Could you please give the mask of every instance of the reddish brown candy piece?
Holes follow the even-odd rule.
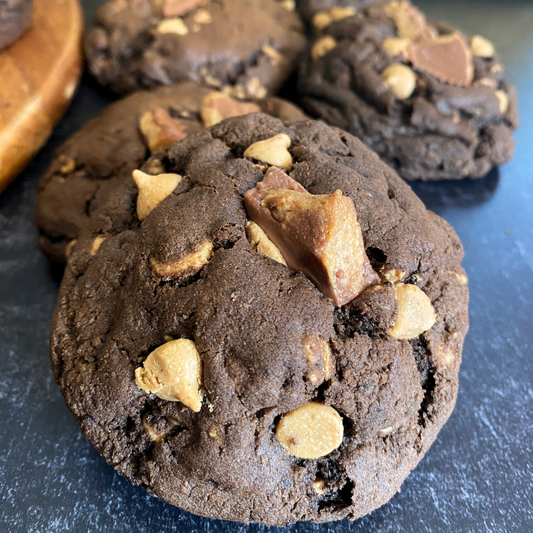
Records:
[[[181,140],[187,136],[187,132],[182,122],[178,119],[171,117],[165,109],[159,108],[154,111],[149,111],[143,114],[140,120],[139,124],[141,131],[150,150],[153,153],[164,149],[174,142]]]
[[[442,82],[460,86],[467,86],[471,85],[473,78],[473,65],[472,56],[468,45],[461,35],[457,33],[453,33],[432,39],[422,41],[418,43],[408,46],[406,52],[407,59],[412,63],[415,68],[422,70],[432,75]]]
[[[399,1],[393,1],[385,7],[385,11],[394,21],[397,28],[398,36],[413,41],[428,37],[428,33],[429,29],[424,14],[406,0]]]
[[[265,176],[264,181],[245,193],[245,203],[250,219],[260,226],[270,239],[279,249],[289,268],[304,273],[325,296],[333,300],[336,306],[342,306],[354,299],[368,286],[378,282],[379,278],[372,268],[366,254],[362,235],[353,201],[338,190],[332,195],[311,195],[299,184],[279,169],[271,167]]]
[[[200,112],[203,123],[207,127],[214,125],[223,120],[229,118],[262,111],[257,104],[250,102],[240,102],[230,97],[219,92],[212,92],[205,97],[202,103]]]

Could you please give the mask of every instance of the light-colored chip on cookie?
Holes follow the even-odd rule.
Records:
[[[139,170],[134,170],[132,175],[134,180],[137,185],[139,191],[137,201],[137,214],[140,221],[143,221],[150,213],[154,209],[166,198],[170,195],[183,179],[179,174],[160,174],[156,176],[152,176]]]
[[[407,272],[402,271],[398,269],[389,269],[385,270],[381,270],[379,273],[380,277],[383,282],[387,282],[395,284],[404,280],[407,276]]]
[[[106,239],[106,237],[102,235],[100,235],[96,237],[92,241],[89,252],[91,256],[95,255],[99,249],[101,245]]]
[[[318,386],[330,378],[332,373],[333,359],[331,349],[328,342],[318,335],[306,335],[303,340],[303,346],[307,364],[307,377],[313,386]]]
[[[470,48],[473,55],[478,57],[489,58],[493,57],[495,53],[495,49],[493,43],[487,39],[479,35],[476,35],[471,38],[470,43]]]
[[[389,66],[383,71],[381,75],[384,83],[394,94],[398,99],[403,100],[409,98],[412,94],[416,86],[417,80],[415,73],[411,68],[403,64],[397,63]]]
[[[246,86],[246,96],[249,98],[262,99],[266,97],[268,91],[267,88],[263,86],[260,80],[257,76],[253,76],[247,81]]]
[[[247,148],[243,155],[245,158],[257,160],[271,165],[278,166],[285,169],[291,169],[293,165],[293,159],[288,149],[291,145],[291,140],[289,136],[285,134],[279,134],[271,138],[254,143]]]
[[[305,459],[314,459],[328,455],[341,445],[344,431],[342,418],[334,408],[313,401],[305,405],[287,413],[276,426],[276,436],[278,440],[291,456]]]
[[[265,46],[262,46],[261,50],[269,59],[272,65],[278,65],[281,60],[283,56],[280,52],[271,46],[267,45],[263,45]]]
[[[382,44],[384,50],[390,55],[394,57],[399,55],[405,52],[411,41],[408,39],[395,37],[391,37],[385,39]]]
[[[200,110],[200,114],[203,122],[206,127],[212,126],[228,118],[244,115],[251,113],[259,112],[260,108],[257,104],[249,102],[239,102],[228,96],[219,92],[210,92],[203,100]]]
[[[157,261],[153,256],[150,260],[151,268],[156,275],[162,278],[180,280],[194,275],[200,271],[210,260],[214,247],[213,242],[208,239],[199,244],[195,251],[176,261],[166,263]]]
[[[501,90],[497,90],[495,93],[499,103],[499,111],[502,115],[506,114],[509,108],[509,97],[507,93],[505,91]]]
[[[211,14],[208,10],[204,9],[199,9],[193,16],[193,21],[197,23],[198,24],[209,24],[212,22],[212,18]]]
[[[162,34],[168,34],[166,33],[181,35],[179,36],[184,36],[188,34],[189,30],[182,18],[177,17],[173,18],[162,20],[157,27],[157,33]]]
[[[333,37],[328,35],[323,37],[316,41],[311,49],[311,57],[313,60],[317,60],[326,55],[337,46],[337,41]]]
[[[277,262],[287,266],[285,261],[280,251],[268,237],[264,231],[254,222],[248,220],[246,229],[246,233],[249,241],[258,253],[263,256],[272,259]]]
[[[200,356],[193,341],[186,339],[178,339],[164,344],[152,352],[145,361],[143,367],[137,368],[135,372],[135,380],[138,387],[148,393],[152,393],[163,400],[174,401],[179,401],[194,411],[199,412],[201,408],[202,398],[200,391],[202,380],[202,364]]]
[[[409,284],[399,284],[394,287],[398,303],[398,317],[394,325],[388,330],[388,334],[393,337],[399,339],[413,339],[432,328],[436,321],[436,316],[430,299],[422,290],[415,285]]]

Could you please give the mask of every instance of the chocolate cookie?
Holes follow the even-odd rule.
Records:
[[[297,5],[297,9],[303,20],[309,23],[313,21],[313,27],[318,28],[322,27],[327,19],[338,20],[346,16],[354,14],[357,10],[367,6],[385,3],[388,0],[298,0]]]
[[[318,522],[363,516],[390,499],[430,446],[454,407],[463,339],[467,330],[467,280],[461,265],[463,249],[451,226],[425,208],[407,185],[356,138],[313,120],[287,125],[262,113],[229,119],[188,137],[153,157],[113,197],[73,248],[66,270],[51,331],[51,359],[55,378],[84,434],[115,469],[133,483],[175,505],[207,517],[279,525],[305,520]],[[154,164],[162,174],[149,175]]]
[[[375,151],[405,179],[433,180],[483,177],[494,166],[507,162],[512,156],[514,144],[511,132],[518,124],[516,92],[503,78],[503,68],[491,42],[480,36],[469,38],[443,24],[429,25],[422,13],[405,0],[394,0],[385,5],[367,7],[346,18],[322,20],[322,32],[313,44],[300,72],[299,89],[303,106],[312,115],[344,129],[357,136]]]
[[[112,104],[58,149],[50,168],[40,183],[37,207],[36,222],[40,235],[39,240],[42,251],[55,262],[61,263],[65,261],[67,248],[77,237],[81,229],[99,210],[114,189],[125,180],[129,179],[133,170],[140,167],[151,153],[161,149],[191,133],[229,117],[241,114],[262,111],[286,121],[302,120],[306,117],[296,106],[275,97],[255,102],[239,101],[189,82],[137,93]]]
[[[98,11],[95,21],[96,26],[86,37],[86,51],[90,70],[100,83],[120,94],[128,93],[140,88],[149,88],[159,85],[189,80],[219,89],[223,86],[231,86],[235,97],[244,98],[263,98],[269,94],[276,94],[293,70],[297,59],[306,43],[301,22],[292,4],[275,0],[112,0]]]
[[[32,22],[33,4],[32,0],[0,0],[0,51],[14,44],[29,28]]]

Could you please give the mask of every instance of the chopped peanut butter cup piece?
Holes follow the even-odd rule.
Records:
[[[187,136],[186,130],[182,122],[178,119],[171,117],[166,110],[160,108],[154,111],[148,111],[142,115],[139,122],[139,126],[148,147],[152,153],[165,149],[171,144],[180,140]]]
[[[442,82],[460,86],[471,86],[474,72],[472,54],[468,44],[460,34],[456,32],[450,34],[412,44],[406,49],[406,56],[413,66],[430,74]]]
[[[143,367],[137,368],[135,372],[135,379],[137,386],[146,392],[154,394],[163,400],[174,401],[179,401],[196,412],[200,412],[202,397],[200,391],[202,379],[202,365],[200,356],[193,341],[185,339],[178,339],[166,343],[152,352],[145,361]]]
[[[386,5],[384,9],[386,14],[393,19],[397,28],[398,36],[413,41],[423,38],[427,38],[431,36],[430,29],[428,28],[424,14],[409,2],[405,0],[400,1],[394,0]]]
[[[366,254],[364,244],[353,201],[338,190],[333,195],[311,195],[299,184],[279,169],[271,168],[266,174],[264,180],[254,188],[245,193],[245,203],[250,219],[258,224],[280,251],[289,268],[304,273],[326,297],[330,298],[338,306],[342,306],[355,298],[368,286],[378,282],[379,278],[372,268]]]
[[[225,119],[257,112],[261,110],[257,104],[248,102],[239,102],[228,96],[218,92],[211,92],[203,99],[200,111],[202,120],[205,126],[209,127],[218,123]]]

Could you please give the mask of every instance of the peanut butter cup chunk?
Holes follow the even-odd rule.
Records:
[[[278,169],[270,168],[262,182],[245,194],[245,202],[248,213],[252,221],[256,222],[279,249],[289,268],[303,272],[319,289],[326,296],[334,301],[335,305],[341,306],[351,301],[368,286],[377,282],[379,278],[372,268],[365,253],[364,244],[353,201],[337,190],[331,195],[311,195],[295,181]]]

